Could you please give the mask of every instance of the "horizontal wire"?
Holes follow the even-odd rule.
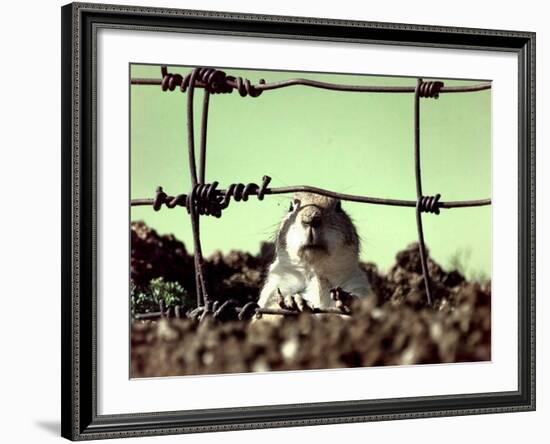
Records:
[[[331,83],[306,79],[298,78],[278,82],[258,84],[253,85],[254,89],[258,91],[266,91],[278,89],[286,87],[300,85],[323,89],[340,91],[355,92],[390,93],[415,93],[415,86],[376,86],[354,85]],[[445,86],[440,89],[439,93],[451,93],[474,92],[491,89],[491,83],[482,83],[468,86]],[[162,79],[148,78],[131,78],[131,85],[143,85],[158,86],[162,84]],[[227,78],[226,83],[233,88],[238,88],[238,82]],[[208,83],[197,81],[194,86],[197,88],[205,88]]]
[[[406,207],[416,207],[417,201],[413,200],[389,199],[347,194],[340,193],[320,188],[309,186],[286,186],[288,187],[267,188],[263,195],[274,195],[298,192],[308,192],[347,201],[380,205]],[[478,200],[470,200],[456,201],[438,202],[438,207],[448,209],[453,208],[476,207],[490,205],[492,199],[480,199]],[[131,200],[131,206],[141,206],[154,205],[155,199],[153,198],[137,198]],[[187,195],[183,194],[178,196],[167,196],[166,202],[178,200],[177,206],[187,207],[185,204]],[[216,190],[217,195],[221,196],[226,194],[228,190]]]
[[[293,310],[273,308],[257,308],[256,313],[263,315],[271,315],[296,316],[302,313],[321,314],[334,314],[338,315],[351,316],[351,312],[345,312],[337,308],[332,308],[314,308],[310,311],[304,312]]]

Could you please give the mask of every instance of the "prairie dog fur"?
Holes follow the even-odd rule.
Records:
[[[297,305],[290,299],[290,304],[300,307],[304,300],[312,308],[326,308],[335,306],[335,302],[331,297],[331,290],[338,287],[356,297],[373,297],[366,275],[359,267],[359,237],[352,221],[342,207],[340,200],[316,194],[300,192],[294,195],[289,211],[281,222],[275,244],[276,257],[270,267],[266,281],[260,294],[258,305],[263,308],[279,308],[282,295],[287,303],[288,298],[299,298]]]

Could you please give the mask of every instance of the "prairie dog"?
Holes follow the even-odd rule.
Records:
[[[313,308],[326,308],[338,305],[333,290],[338,288],[355,297],[373,297],[366,275],[359,267],[359,237],[352,221],[342,207],[340,200],[316,194],[300,192],[294,195],[289,211],[281,222],[275,244],[276,258],[270,266],[267,278],[259,297],[258,305],[263,308],[276,308],[281,307],[303,311]]]

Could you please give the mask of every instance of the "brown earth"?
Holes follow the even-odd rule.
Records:
[[[283,370],[480,361],[491,360],[491,285],[467,282],[458,271],[447,272],[429,258],[434,298],[434,307],[427,307],[417,243],[396,254],[396,262],[387,273],[381,273],[373,263],[362,264],[379,299],[376,308],[360,302],[354,303],[352,316],[303,314],[299,316],[281,317],[277,323],[265,320],[220,322],[210,316],[201,323],[191,319],[165,319],[158,321],[134,321],[131,331],[132,377],[226,373]],[[172,236],[161,236],[142,223],[132,223],[132,247],[131,278],[137,286],[144,286],[153,278],[162,276],[168,281],[177,281],[192,294],[194,287],[193,262],[184,245]],[[236,251],[226,254],[216,253],[206,260],[206,277],[210,295],[222,302],[231,298],[243,303],[256,300],[268,265],[273,256],[272,245],[266,243],[258,256]]]

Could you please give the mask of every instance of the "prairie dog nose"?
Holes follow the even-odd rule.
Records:
[[[305,208],[301,216],[301,221],[304,226],[314,228],[318,228],[321,224],[322,219],[320,210],[311,206],[310,208]]]

